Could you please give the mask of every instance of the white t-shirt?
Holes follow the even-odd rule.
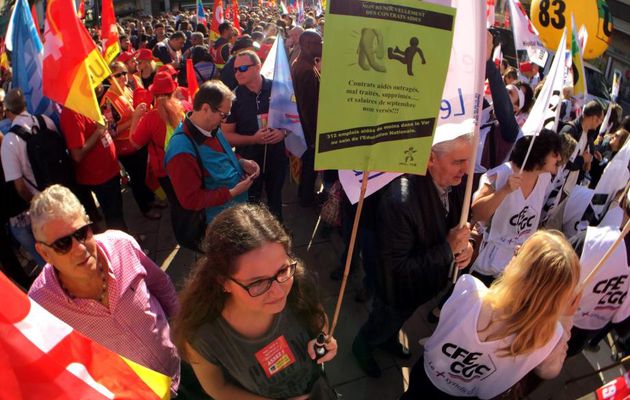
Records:
[[[452,396],[473,397],[484,399],[490,399],[506,391],[547,358],[563,336],[564,330],[559,322],[552,339],[542,347],[528,354],[515,357],[497,355],[499,351],[511,344],[512,336],[499,340],[481,342],[477,334],[477,325],[482,306],[482,299],[487,290],[484,284],[472,276],[464,274],[459,278],[452,294],[442,309],[440,320],[435,331],[424,346],[424,366],[427,376],[438,389]]]
[[[551,176],[548,172],[538,175],[537,181],[532,191],[527,198],[524,198],[522,190],[515,190],[504,198],[492,217],[488,228],[484,233],[484,237],[479,254],[473,266],[473,270],[489,276],[498,276],[504,269],[512,257],[516,246],[520,245],[538,229],[539,222],[547,188],[551,181]],[[510,161],[489,171],[480,178],[479,188],[489,184],[494,187],[496,191],[501,190],[507,183],[509,177],[514,174]]]
[[[630,300],[628,300],[628,292],[630,288],[630,268],[627,261],[627,250],[623,240],[617,248],[591,281],[584,289],[578,310],[574,316],[573,322],[576,327],[587,330],[598,330],[602,328],[609,322],[621,322],[630,316]],[[601,227],[588,227],[580,260],[582,281],[594,268],[614,241],[619,237],[620,231],[618,227],[603,226]]]
[[[25,178],[26,187],[34,195],[38,193],[35,179],[30,162],[27,155],[26,143],[22,139],[12,132],[5,133],[0,150],[0,154],[6,182],[10,182],[20,178]],[[36,118],[26,111],[15,117],[10,127],[17,125],[22,126],[29,131],[34,126],[39,126]],[[43,117],[48,128],[52,130],[57,131],[55,124],[51,119],[44,115]]]

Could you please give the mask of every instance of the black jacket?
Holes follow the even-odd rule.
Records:
[[[444,209],[431,176],[427,172],[427,176],[403,175],[392,182],[383,192],[379,206],[379,215],[380,223],[379,236],[381,260],[377,282],[379,294],[386,303],[397,308],[415,308],[437,295],[447,284],[449,269],[454,257],[446,240],[447,232],[459,223],[465,188],[464,182],[453,188],[449,195],[449,213]]]

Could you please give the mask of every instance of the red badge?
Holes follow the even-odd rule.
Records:
[[[280,336],[255,354],[257,360],[263,369],[267,377],[269,378],[289,366],[295,362],[295,358],[284,336]]]

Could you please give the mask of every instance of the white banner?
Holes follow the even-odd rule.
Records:
[[[426,0],[432,3],[455,7],[457,11],[451,55],[447,77],[440,108],[441,112],[439,117],[433,144],[451,140],[459,136],[473,132],[475,124],[479,123],[485,77],[486,41],[486,2],[465,0]]]
[[[565,64],[565,57],[561,56],[554,58],[542,89],[536,101],[531,110],[528,118],[522,128],[523,135],[535,135],[544,127],[555,131],[558,123],[560,106],[562,99],[562,91],[564,82]],[[556,53],[563,55],[566,48],[566,30],[565,28]]]
[[[514,40],[516,50],[522,50],[527,51],[530,61],[544,68],[548,55],[545,49],[539,38],[539,34],[529,19],[525,10],[519,0],[508,0],[509,9]]]
[[[363,177],[363,171],[345,170],[339,170],[338,172],[340,181],[345,193],[352,204],[356,204],[359,200]],[[384,187],[390,182],[402,174],[398,173],[372,172],[368,176],[368,185],[366,191],[365,198]]]

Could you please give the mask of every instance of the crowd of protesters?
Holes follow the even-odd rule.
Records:
[[[172,395],[194,396],[204,392],[216,399],[263,398],[338,399],[321,365],[334,359],[338,349],[309,267],[295,256],[282,216],[282,191],[293,161],[300,161],[298,193],[300,207],[335,210],[339,218],[326,218],[348,244],[355,208],[339,189],[337,172],[314,170],[316,131],[325,18],[311,9],[302,15],[280,15],[276,8],[240,7],[239,30],[229,20],[221,24],[214,39],[192,13],[179,12],[119,20],[120,54],[110,66],[112,76],[95,90],[107,125],[103,126],[68,108],[62,108],[58,124],[48,117],[28,114],[23,90],[10,86],[10,70],[3,74],[2,113],[9,120],[0,126],[3,175],[0,238],[0,265],[35,301],[85,335],[129,359],[172,377]],[[630,331],[630,238],[626,239],[588,286],[578,284],[591,271],[630,217],[629,184],[610,194],[604,213],[587,213],[588,200],[577,217],[572,206],[591,195],[629,138],[630,120],[615,103],[606,134],[598,134],[607,106],[593,100],[579,107],[566,86],[558,131],[543,129],[534,136],[523,136],[521,129],[545,80],[538,66],[527,61],[516,68],[490,60],[494,42],[489,34],[486,71],[490,92],[484,100],[483,140],[478,160],[471,160],[472,133],[432,146],[426,176],[403,174],[366,200],[350,273],[363,269],[365,280],[356,301],[371,301],[370,314],[350,345],[360,369],[375,379],[382,373],[373,351],[379,347],[402,359],[412,356],[397,333],[418,307],[440,295],[439,305],[426,317],[436,328],[411,372],[409,389],[402,398],[492,398],[518,389],[521,396],[532,391],[537,381],[557,377],[565,361],[615,329],[620,348],[627,353]],[[144,218],[159,219],[168,206],[177,242],[204,255],[193,268],[178,300],[173,284],[127,231],[120,185],[126,181]],[[262,66],[277,36],[284,37],[300,119],[308,148],[300,160],[291,160],[283,142],[290,132],[268,125],[272,81],[260,74]],[[30,136],[63,137],[72,178],[62,181],[33,160]],[[460,227],[466,179],[474,179],[470,224]],[[191,60],[198,87],[196,94],[188,91],[187,60]],[[449,289],[449,274],[455,268],[464,275]],[[329,277],[340,280],[342,270],[334,264]],[[100,30],[91,27],[92,39],[100,46]],[[467,176],[469,163],[475,163],[475,176]],[[316,345],[324,345],[325,355],[316,354]],[[552,208],[554,195],[563,199]]]

